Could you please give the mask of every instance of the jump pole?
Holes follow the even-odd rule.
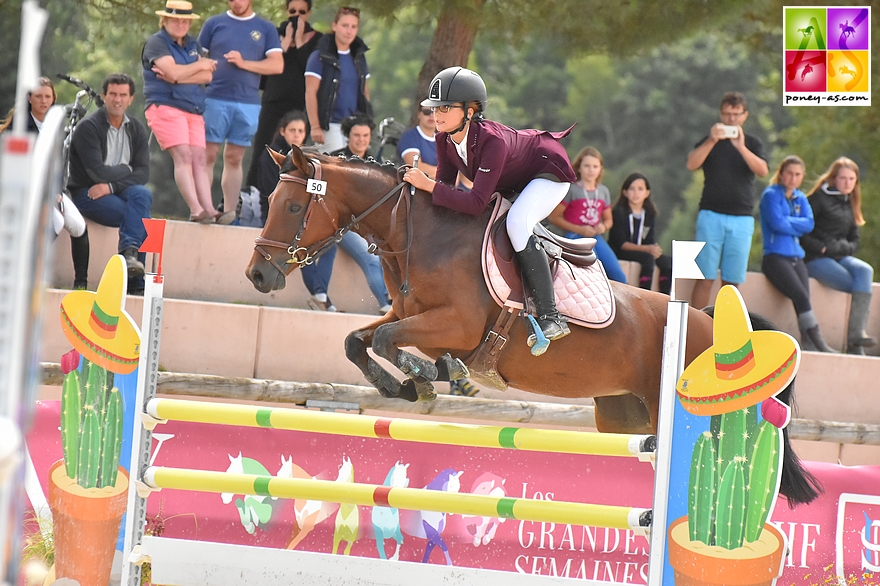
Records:
[[[637,457],[644,461],[653,457],[656,442],[654,435],[634,435],[494,426],[474,425],[314,411],[299,409],[262,407],[247,405],[154,398],[147,403],[146,412],[153,420],[145,419],[145,425],[169,420],[290,430],[369,438],[377,438],[470,447],[495,448],[604,456]]]

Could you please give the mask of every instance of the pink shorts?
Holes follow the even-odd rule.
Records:
[[[148,124],[155,136],[162,150],[181,145],[187,145],[206,148],[204,119],[202,115],[190,113],[171,106],[153,104],[146,109],[145,114]]]

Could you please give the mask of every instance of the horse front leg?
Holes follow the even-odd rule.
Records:
[[[401,386],[400,397],[412,401],[427,401],[436,398],[433,381],[448,381],[467,377],[469,373],[461,360],[453,358],[448,353],[433,362],[399,349],[400,346],[413,346],[421,348],[442,348],[454,350],[466,350],[477,345],[479,341],[479,331],[475,340],[469,340],[468,332],[459,325],[454,308],[437,308],[424,313],[376,328],[373,338],[372,348],[375,353],[398,367],[408,378]]]
[[[374,386],[383,397],[390,398],[400,397],[401,383],[390,373],[386,370],[368,354],[367,350],[372,344],[375,331],[378,327],[392,323],[398,319],[392,311],[364,328],[351,332],[345,339],[345,349],[346,357],[359,368],[368,382]]]

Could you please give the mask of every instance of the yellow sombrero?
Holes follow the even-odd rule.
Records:
[[[133,320],[123,309],[124,296],[127,286],[127,270],[124,258],[120,255],[113,255],[106,266],[96,292],[84,291],[72,291],[63,298],[60,313],[62,329],[70,342],[79,353],[94,363],[116,374],[129,374],[137,368],[139,359],[140,333]]]
[[[702,353],[685,369],[677,384],[677,395],[686,411],[696,415],[717,415],[753,406],[783,390],[795,377],[799,364],[799,347],[794,338],[785,333],[774,331],[752,331],[746,308],[739,291],[734,287],[727,285],[720,290],[716,300],[713,330],[713,346]]]

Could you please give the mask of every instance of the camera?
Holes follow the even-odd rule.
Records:
[[[725,125],[721,125],[723,132],[722,138],[730,139],[737,138],[739,130],[737,126]]]

